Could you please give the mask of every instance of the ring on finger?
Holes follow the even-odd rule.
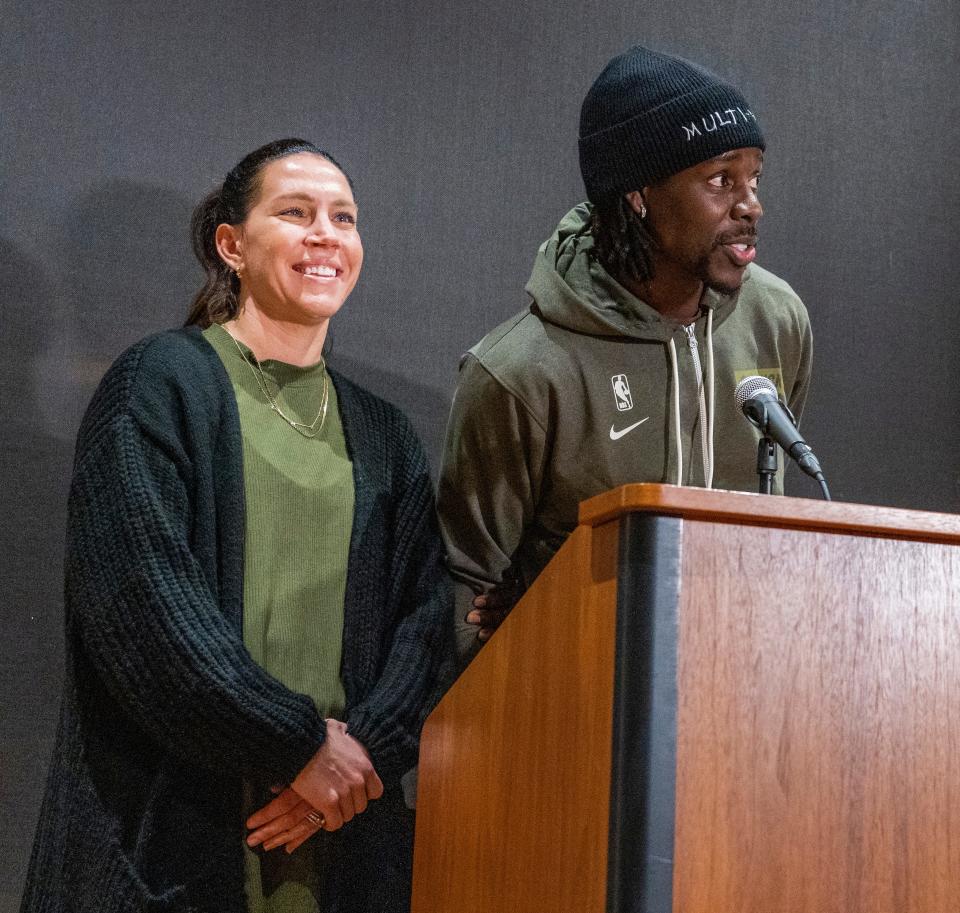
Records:
[[[320,813],[314,810],[312,810],[305,815],[305,820],[309,821],[313,825],[319,828],[323,827],[325,823],[325,817]]]

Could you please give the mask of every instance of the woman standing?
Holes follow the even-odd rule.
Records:
[[[400,911],[408,906],[413,816],[404,805],[398,778],[415,763],[420,725],[439,695],[440,670],[450,653],[449,600],[425,457],[409,423],[398,411],[325,367],[322,351],[329,323],[357,282],[363,255],[351,182],[328,154],[302,140],[280,140],[253,151],[194,212],[192,242],[209,278],[194,302],[186,329],[151,336],[123,354],[102,380],[79,433],[69,508],[66,574],[66,678],[60,728],[23,901],[23,911]]]

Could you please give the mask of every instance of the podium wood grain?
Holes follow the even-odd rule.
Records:
[[[422,742],[413,913],[956,913],[960,902],[960,518],[949,515],[637,484],[583,503],[581,525],[428,721]],[[627,739],[646,740],[670,715],[622,715],[646,697],[623,684],[625,619],[671,604],[676,633],[675,706],[675,784],[659,774],[642,787],[673,801],[672,855],[655,860],[674,875],[654,901],[607,890],[627,867],[647,864],[622,827],[634,814],[613,797],[626,795],[614,771],[631,771],[626,787],[637,789],[636,767],[618,765]],[[644,514],[666,518],[673,532],[663,540],[677,562],[638,572],[620,540],[659,526],[630,520]],[[665,568],[676,566],[676,587],[654,594]]]
[[[683,547],[690,560],[684,562],[680,610],[679,703],[674,909],[680,913],[945,913],[960,910],[960,617],[957,607],[960,550],[952,546],[685,521]]]
[[[437,783],[437,788],[423,790],[418,800],[413,907],[414,913],[542,913],[546,911],[601,910],[605,908],[616,601],[617,524],[599,528],[579,527],[554,559],[556,573],[542,576],[461,678],[432,715],[421,742],[420,783]]]

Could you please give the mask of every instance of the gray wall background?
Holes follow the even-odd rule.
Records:
[[[199,276],[186,240],[190,208],[245,152],[274,137],[298,134],[315,139],[339,157],[356,181],[367,260],[359,286],[333,325],[333,360],[361,382],[407,408],[436,456],[460,353],[519,306],[534,251],[566,209],[582,198],[575,139],[580,100],[606,59],[637,42],[700,60],[739,85],[759,114],[768,138],[760,262],[792,283],[809,307],[816,335],[815,387],[803,423],[839,499],[947,511],[960,507],[956,371],[958,288],[960,13],[954,0],[807,5],[755,0],[728,3],[534,0],[477,5],[403,0],[393,3],[113,2],[71,3],[42,0],[32,5],[0,2],[0,720],[0,912],[17,907],[55,725],[61,669],[61,550],[72,442],[83,409],[105,367],[124,347],[149,331],[180,323]],[[813,487],[794,475],[791,493],[814,497]]]

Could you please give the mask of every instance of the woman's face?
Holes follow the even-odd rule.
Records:
[[[255,308],[266,318],[282,322],[316,326],[329,320],[339,309],[356,284],[363,260],[363,249],[357,229],[357,208],[346,177],[333,163],[313,153],[297,153],[270,162],[262,169],[259,193],[244,222],[238,226],[220,225],[217,230],[218,247],[226,262],[241,274],[241,305]]]

